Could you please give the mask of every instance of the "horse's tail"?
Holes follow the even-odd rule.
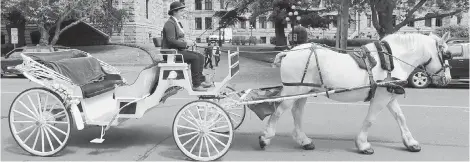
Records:
[[[276,55],[274,60],[272,64],[273,69],[274,68],[279,67],[283,57],[285,57],[287,53],[283,52],[280,53]]]

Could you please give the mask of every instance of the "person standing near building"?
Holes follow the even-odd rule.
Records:
[[[212,41],[208,43],[208,47],[206,48],[205,49],[205,61],[204,68],[207,69],[207,65],[209,64],[211,69],[213,69],[212,59],[213,53],[213,46],[214,48]]]

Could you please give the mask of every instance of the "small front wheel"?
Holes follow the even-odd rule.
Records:
[[[51,156],[59,152],[65,148],[70,138],[70,135],[72,123],[71,113],[65,107],[61,98],[56,93],[44,88],[31,88],[20,93],[14,100],[10,108],[9,119],[10,130],[15,140],[21,148],[30,153],[37,156]]]
[[[225,155],[228,151],[232,143],[233,137],[233,126],[230,118],[223,108],[213,102],[202,100],[198,100],[189,103],[182,107],[178,112],[173,123],[173,136],[176,143],[181,152],[191,159],[201,161],[207,161],[216,160]],[[225,133],[217,133],[219,132],[227,132]]]

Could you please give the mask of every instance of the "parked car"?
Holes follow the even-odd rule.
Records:
[[[20,64],[23,62],[22,58],[20,54],[22,53],[27,54],[48,53],[51,53],[61,51],[69,50],[69,48],[68,47],[60,46],[24,46],[22,47],[16,48],[9,52],[4,56],[1,57],[1,75],[2,77],[6,75],[22,75],[19,71],[14,68],[15,66]]]
[[[452,67],[450,71],[451,75],[453,81],[468,82],[469,78],[469,64],[470,44],[468,38],[455,38],[447,41],[450,50],[452,54],[452,58],[449,62],[449,65]],[[431,78],[421,69],[415,69],[410,75],[408,79],[409,85],[415,88],[425,88],[432,84],[433,84]]]

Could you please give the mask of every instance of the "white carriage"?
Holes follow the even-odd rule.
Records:
[[[126,119],[143,117],[145,113],[182,89],[186,90],[190,95],[199,96],[199,100],[192,101],[181,108],[176,115],[172,127],[174,139],[179,149],[188,157],[195,160],[214,160],[223,156],[229,149],[233,140],[234,130],[239,127],[243,120],[246,110],[245,106],[237,106],[231,102],[239,99],[238,93],[229,93],[235,91],[225,84],[239,72],[239,52],[228,53],[228,74],[222,82],[214,82],[215,86],[207,91],[200,92],[192,90],[190,69],[187,63],[174,61],[176,56],[182,56],[174,50],[166,50],[174,54],[166,54],[168,59],[165,63],[154,59],[154,63],[141,71],[134,83],[130,84],[121,77],[119,70],[83,51],[66,56],[52,58],[22,54],[24,62],[16,67],[30,80],[43,86],[28,89],[20,93],[14,100],[10,108],[9,117],[10,130],[15,140],[25,151],[38,156],[52,156],[64,149],[69,141],[72,127],[81,130],[88,126],[101,126],[101,136],[91,141],[93,143],[102,143],[106,131],[112,126],[117,126]],[[87,72],[102,74],[98,79],[86,84],[78,84],[77,80],[90,77]],[[84,68],[69,66],[72,61],[76,64],[81,62],[83,67],[93,67],[93,63],[100,64],[98,68]],[[70,76],[73,74],[83,74],[80,76]]]

